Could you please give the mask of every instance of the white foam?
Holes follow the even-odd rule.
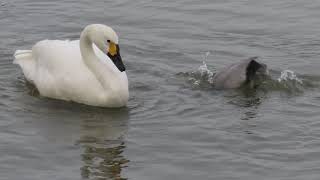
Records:
[[[203,58],[203,63],[198,69],[199,73],[200,71],[201,77],[207,76],[208,81],[209,83],[213,83],[213,79],[214,73],[208,69],[207,64],[206,66],[206,61],[208,57],[210,54],[210,52],[208,51]]]
[[[301,84],[303,84],[302,80],[298,78],[294,71],[290,70],[284,70],[283,72],[282,70],[280,77],[278,79],[279,82],[288,81],[295,81]]]

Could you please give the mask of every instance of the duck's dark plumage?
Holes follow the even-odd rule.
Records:
[[[219,89],[225,89],[238,88],[244,84],[245,83],[249,83],[253,81],[257,75],[258,74],[267,74],[267,66],[264,64],[257,61],[257,57],[251,57],[253,58],[246,59],[230,65],[222,69],[218,72],[215,75],[213,80],[214,84],[215,87]]]

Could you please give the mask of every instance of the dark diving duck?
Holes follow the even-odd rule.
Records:
[[[248,59],[242,60],[236,63],[234,63],[226,67],[225,67],[216,73],[213,78],[213,83],[215,88],[220,89],[232,89],[241,87],[244,85],[248,85],[253,88],[253,87],[257,87],[261,81],[261,78],[266,77],[269,73],[266,64],[259,62],[258,63],[257,57],[253,57]]]

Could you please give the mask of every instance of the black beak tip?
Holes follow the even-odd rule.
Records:
[[[121,54],[117,54],[113,56],[112,55],[108,53],[108,55],[113,62],[120,72],[122,72],[126,70],[126,69],[122,61],[122,59],[120,55]]]
[[[127,69],[123,66],[121,68],[117,68],[122,72],[126,70]]]

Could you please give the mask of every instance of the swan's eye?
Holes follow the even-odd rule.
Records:
[[[110,40],[107,40],[108,43],[110,43]]]

